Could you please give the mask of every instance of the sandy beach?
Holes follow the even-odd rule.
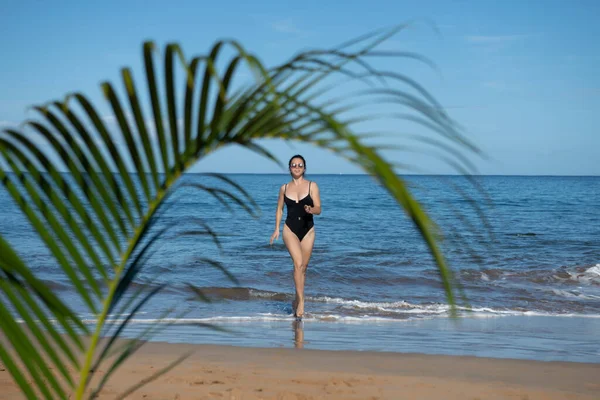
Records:
[[[334,351],[299,349],[254,348],[226,346],[160,343],[146,343],[134,356],[115,373],[101,394],[100,399],[114,398],[134,384],[147,378],[183,354],[192,353],[187,359],[169,372],[146,385],[127,397],[133,399],[371,399],[516,399],[521,400],[598,399],[600,392],[600,364],[551,362],[454,356],[373,352]],[[0,369],[0,399],[21,398],[20,392],[3,366]],[[101,367],[93,380],[97,382],[106,370]]]

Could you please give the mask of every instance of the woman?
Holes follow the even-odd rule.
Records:
[[[300,321],[304,313],[304,289],[306,272],[313,248],[315,235],[313,216],[321,214],[321,205],[318,184],[305,179],[306,163],[302,155],[295,155],[290,160],[288,165],[292,180],[280,188],[276,213],[276,223],[275,230],[270,239],[271,244],[279,238],[284,202],[287,207],[287,216],[283,230],[283,240],[293,261],[294,269],[293,275],[296,291],[295,299],[292,305],[295,318]]]

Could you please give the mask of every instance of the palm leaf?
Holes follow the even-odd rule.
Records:
[[[438,268],[449,304],[455,309],[454,279],[439,247],[439,230],[396,170],[400,163],[391,163],[381,155],[392,146],[368,144],[369,137],[354,129],[355,125],[379,118],[378,114],[360,114],[362,108],[376,101],[394,109],[389,116],[422,126],[437,138],[417,136],[416,140],[442,152],[442,158],[462,174],[473,172],[473,165],[465,153],[479,155],[479,150],[470,142],[428,91],[406,75],[377,68],[370,58],[411,59],[430,65],[428,59],[414,53],[378,51],[376,47],[403,29],[404,25],[367,34],[332,49],[304,51],[270,70],[234,40],[218,41],[206,55],[187,60],[178,44],[168,44],[164,51],[163,88],[159,85],[155,43],[142,44],[148,105],[139,102],[147,96],[135,86],[133,74],[127,67],[121,71],[126,102],[119,98],[119,88],[108,82],[101,83],[103,95],[116,120],[116,129],[109,129],[92,102],[81,93],[70,93],[63,102],[55,101],[36,108],[40,118],[26,121],[24,130],[6,130],[0,133],[0,180],[52,254],[80,298],[83,309],[96,317],[90,332],[81,319],[48,288],[18,256],[9,243],[0,236],[0,316],[8,321],[0,327],[14,352],[0,345],[0,358],[28,398],[64,396],[73,390],[75,399],[101,390],[109,375],[90,393],[93,371],[115,351],[118,359],[110,367],[111,375],[155,329],[150,329],[131,344],[115,348],[116,339],[123,333],[132,317],[161,289],[159,285],[148,293],[131,287],[155,247],[166,240],[170,225],[153,234],[158,222],[174,203],[166,202],[181,187],[191,187],[218,200],[226,207],[237,206],[256,217],[257,204],[241,186],[223,175],[206,174],[226,187],[202,183],[179,184],[182,174],[212,152],[229,145],[239,145],[284,166],[260,141],[271,138],[310,143],[352,161],[376,179],[407,214],[430,250]],[[219,245],[217,234],[200,219],[201,230],[189,229],[182,234],[208,235]],[[218,261],[201,256],[196,259],[219,270],[235,283],[235,277]],[[240,86],[233,84],[242,67],[251,70],[255,80]],[[331,97],[345,83],[362,88],[351,95]],[[116,309],[127,315],[118,326],[107,318]],[[151,110],[154,136],[147,127],[146,110]],[[176,74],[182,72],[184,87],[178,92]],[[221,71],[218,60],[233,52]],[[100,349],[100,336],[108,335],[108,343]],[[77,381],[67,374],[68,368],[76,369]],[[59,171],[65,167],[72,179],[66,179]],[[183,361],[178,359],[159,374]],[[194,290],[200,299],[207,299],[201,292]],[[184,103],[178,108],[179,92]],[[41,326],[50,334],[44,337]],[[343,83],[330,81],[341,78]]]

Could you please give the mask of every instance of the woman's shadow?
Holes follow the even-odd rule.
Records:
[[[304,334],[303,323],[304,322],[296,320],[292,322],[292,326],[294,333],[294,347],[298,349],[302,349],[304,345]]]

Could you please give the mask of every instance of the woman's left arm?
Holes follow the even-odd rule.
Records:
[[[306,212],[312,214],[317,215],[321,214],[322,209],[321,206],[320,194],[318,185],[314,182],[313,181],[311,187],[311,191],[310,195],[313,200],[314,207],[306,206]]]

